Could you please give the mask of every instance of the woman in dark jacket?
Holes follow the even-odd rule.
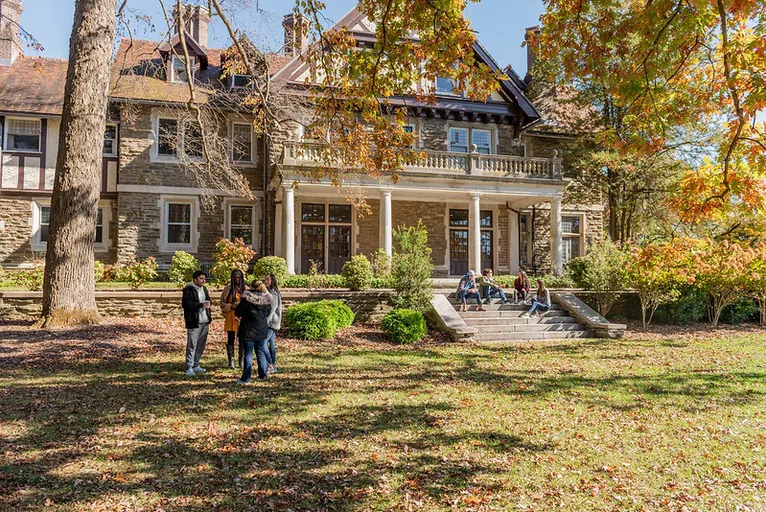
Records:
[[[261,281],[254,281],[251,286],[253,290],[244,292],[241,300],[235,309],[235,315],[240,318],[238,336],[243,345],[244,355],[243,373],[237,384],[249,384],[252,373],[253,348],[256,349],[259,379],[266,379],[268,362],[266,354],[267,349],[266,345],[269,333],[268,320],[271,310],[271,296]]]

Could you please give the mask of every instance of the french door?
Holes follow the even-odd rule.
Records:
[[[302,203],[301,208],[301,272],[308,273],[313,263],[319,273],[340,274],[343,266],[351,258],[352,246],[352,214],[351,205],[344,204]]]

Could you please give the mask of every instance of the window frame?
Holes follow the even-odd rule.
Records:
[[[236,164],[248,164],[254,162],[254,156],[253,152],[255,147],[253,136],[252,124],[248,123],[232,121],[230,125],[231,136],[230,140],[232,148],[231,153],[231,161]],[[235,157],[235,128],[238,126],[245,126],[248,128],[250,137],[249,136],[250,153],[248,158],[239,160]]]
[[[250,75],[244,74],[232,74],[230,81],[230,89],[253,89],[253,81]],[[248,81],[247,85],[236,85],[236,78],[243,78]]]
[[[470,154],[471,146],[471,132],[470,128],[465,127],[453,126],[449,126],[447,132],[448,130],[448,138],[447,142],[448,148],[448,152],[454,153],[465,154]],[[466,134],[466,152],[452,150],[451,134],[453,130],[463,130]]]
[[[522,266],[531,266],[533,261],[534,248],[533,243],[532,212],[528,211],[519,211],[519,264]],[[521,251],[524,247],[522,239],[526,238],[526,251]],[[522,226],[527,227],[526,231],[522,230]],[[526,222],[522,222],[522,218],[526,218]]]
[[[175,65],[175,61],[184,62],[184,57],[180,55],[173,53],[171,56],[170,68],[171,70],[171,82],[175,83],[184,84],[188,84],[190,80],[180,80],[177,75]],[[195,79],[196,65],[196,57],[191,55],[189,56],[190,60],[191,79],[192,83]]]
[[[470,146],[477,145],[477,153],[484,154],[488,155],[493,154],[493,142],[492,131],[491,129],[475,128],[470,128]],[[488,136],[488,140],[487,153],[480,152],[478,145],[474,141],[474,136],[476,132],[486,132]]]
[[[103,156],[111,157],[118,156],[119,148],[118,149],[119,139],[119,128],[118,123],[106,122],[106,128],[111,126],[115,128],[115,135],[114,139],[106,139],[106,129],[105,127],[104,141],[109,140],[113,140],[113,151],[110,153],[103,151]]]
[[[357,249],[356,244],[357,240],[356,225],[356,210],[353,205],[335,200],[324,199],[307,197],[305,201],[297,201],[297,215],[296,236],[297,240],[296,247],[296,263],[301,273],[306,273],[309,269],[302,268],[302,245],[301,226],[305,224],[311,226],[324,226],[324,244],[323,255],[324,263],[321,272],[326,272],[326,267],[328,263],[330,232],[331,227],[351,227],[350,256],[352,259],[357,253]],[[347,205],[351,207],[351,216],[349,222],[330,222],[329,210],[331,205]],[[323,205],[324,209],[324,216],[322,221],[304,221],[302,217],[303,207],[304,204],[319,205]]]
[[[447,124],[447,135],[446,146],[448,152],[459,154],[472,154],[471,150],[473,143],[473,133],[475,130],[488,132],[489,136],[489,153],[485,154],[489,155],[493,155],[497,153],[497,141],[498,137],[497,130],[491,127],[483,128],[475,127],[470,124],[464,123],[458,124]],[[450,135],[453,129],[467,131],[467,150],[465,153],[457,151],[452,151],[451,139]],[[480,153],[477,147],[477,153],[481,155],[486,153]]]
[[[161,228],[159,250],[163,253],[172,253],[178,250],[182,250],[192,253],[196,253],[198,249],[198,231],[199,201],[197,196],[178,196],[164,195],[160,197],[161,207]],[[189,243],[173,243],[169,242],[169,204],[186,204],[190,206],[190,232]]]
[[[43,135],[42,130],[42,118],[37,118],[18,116],[5,116],[3,127],[3,142],[2,146],[4,151],[12,153],[41,154],[42,152],[42,139]],[[38,144],[36,150],[28,149],[17,149],[8,147],[9,122],[14,120],[19,121],[33,121],[38,123],[39,132],[38,133]]]
[[[562,224],[561,236],[562,240],[562,264],[566,265],[574,258],[566,259],[563,251],[564,239],[578,239],[579,256],[585,256],[585,231],[586,233],[585,225],[586,217],[584,213],[578,212],[565,212],[561,214]],[[563,220],[567,217],[579,218],[579,226],[580,230],[579,233],[565,233],[563,229]]]
[[[256,247],[257,237],[256,228],[257,224],[256,217],[256,206],[254,203],[236,202],[228,202],[226,205],[226,234],[228,240],[233,240],[232,235],[232,228],[236,226],[245,226],[243,225],[233,223],[232,208],[250,208],[250,218],[251,240],[249,245],[254,248]]]
[[[441,77],[437,76],[433,82],[433,89],[435,95],[439,95],[450,96],[460,98],[467,98],[467,90],[460,93],[455,92],[455,84],[456,80],[453,78],[445,77]],[[440,79],[443,80],[448,80],[452,85],[450,92],[439,90],[438,84]]]

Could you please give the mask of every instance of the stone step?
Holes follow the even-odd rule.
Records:
[[[541,318],[537,318],[533,316],[529,318],[522,318],[518,316],[489,317],[477,318],[469,316],[465,317],[461,316],[467,325],[477,326],[488,325],[501,325],[524,324],[547,324],[574,323],[578,322],[575,318],[567,315],[547,315]]]
[[[531,306],[530,305],[516,304],[507,304],[493,303],[491,304],[483,304],[482,308],[488,311],[519,311],[523,312],[528,311]],[[474,302],[468,303],[467,308],[468,311],[477,311],[478,305]],[[562,310],[561,306],[554,304],[550,309],[550,311],[560,311]],[[461,303],[455,302],[451,302],[454,308],[459,311],[462,305]]]
[[[539,324],[517,324],[495,325],[480,325],[476,327],[479,334],[509,333],[536,332],[561,332],[585,330],[585,325],[577,323],[550,323],[548,324],[543,323]]]
[[[576,338],[594,338],[593,332],[588,330],[579,330],[575,331],[556,331],[534,332],[495,333],[476,334],[475,338],[477,342],[513,342],[524,341],[547,340],[552,340]]]
[[[505,318],[519,318],[527,311],[511,310],[497,310],[493,311],[480,311],[458,312],[459,315],[466,320],[473,319]],[[555,310],[545,313],[541,318],[562,317],[569,316],[567,312],[560,310]],[[539,318],[534,314],[529,317],[533,320]]]

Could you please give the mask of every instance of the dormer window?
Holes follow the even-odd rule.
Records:
[[[188,83],[188,77],[184,58],[182,56],[172,55],[171,82]],[[193,78],[196,61],[194,57],[190,57],[191,61],[190,66],[192,73],[192,78]]]
[[[236,74],[231,76],[231,88],[234,89],[248,88],[252,86],[250,76],[246,75]]]
[[[465,97],[467,92],[459,92],[457,89],[457,83],[454,79],[443,77],[437,77],[435,87],[437,94],[458,96]]]

